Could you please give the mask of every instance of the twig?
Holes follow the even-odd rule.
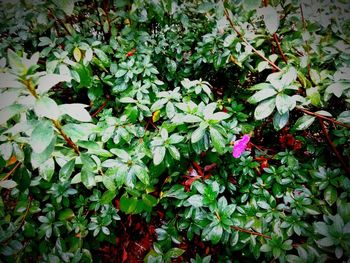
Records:
[[[287,64],[288,64],[288,61],[283,51],[279,42],[279,41],[278,37],[276,33],[273,34],[274,41],[275,41],[280,54],[282,57],[283,61]]]
[[[303,26],[304,31],[307,31],[306,23],[303,11],[302,3],[300,3],[299,8],[300,6],[301,15]],[[310,48],[308,44],[307,40],[305,40],[306,50],[306,51],[308,58],[308,62],[309,60],[309,58]],[[310,78],[310,72],[311,68],[310,63],[309,61],[308,64],[308,74]]]
[[[16,170],[20,165],[22,163],[18,161],[14,167],[3,177],[0,181],[4,181],[8,179]]]
[[[265,235],[261,233],[253,231],[247,230],[236,226],[232,226],[230,227],[234,229],[234,230],[246,233],[253,235],[259,236],[263,237],[267,239],[271,239],[271,237],[267,235]]]
[[[248,42],[244,37],[238,30],[235,26],[233,22],[229,16],[229,14],[226,8],[224,10],[225,15],[231,26],[234,30],[236,33],[242,40],[247,46],[251,47],[255,54],[256,54],[264,60],[269,64],[275,69],[279,71],[282,71],[282,69],[280,68],[274,63],[263,55]]]
[[[52,120],[52,122],[56,128],[68,144],[72,149],[73,147],[74,152],[79,155],[80,153],[78,146],[67,136],[63,130],[61,125],[59,121],[55,120]]]
[[[251,142],[248,143],[250,144],[258,150],[263,154],[268,157],[272,159],[275,157],[273,156],[268,154],[258,146],[254,144]]]
[[[318,118],[319,121],[322,128],[322,130],[327,140],[333,151],[337,157],[338,159],[341,163],[348,175],[350,175],[350,167],[348,167],[343,157],[337,149],[335,145],[331,139],[328,132],[323,120],[320,118]]]
[[[62,26],[65,31],[68,35],[71,35],[71,33],[68,29],[64,22],[60,19],[56,17],[53,13],[52,9],[49,8],[48,11],[49,9],[49,15],[53,18],[55,19],[56,23],[57,23]]]
[[[331,122],[337,125],[345,127],[348,129],[350,129],[350,126],[344,123],[338,121],[330,117],[325,116],[314,112],[312,112],[300,107],[296,107],[297,110],[301,111],[306,114],[317,117],[321,119],[323,119]]]
[[[109,100],[109,98],[107,98],[103,104],[95,111],[97,112],[94,112],[91,116],[92,118],[93,116],[93,118],[97,116],[97,114],[101,112],[105,107],[107,104]]]

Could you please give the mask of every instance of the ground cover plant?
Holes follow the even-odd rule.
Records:
[[[294,262],[350,262],[350,146],[350,3],[345,0],[322,1],[274,0],[187,1],[163,0],[130,1],[126,0],[62,1],[21,0],[0,2],[0,193],[0,262]]]

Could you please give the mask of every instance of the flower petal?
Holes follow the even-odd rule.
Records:
[[[246,134],[241,138],[243,139],[238,140],[234,143],[233,152],[233,154],[232,152],[234,158],[239,158],[244,151],[247,146],[248,143],[250,139],[250,136]]]

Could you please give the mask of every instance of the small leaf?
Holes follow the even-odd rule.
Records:
[[[275,114],[273,120],[273,124],[276,131],[277,129],[277,131],[281,129],[288,123],[289,117],[289,111],[288,111],[284,114],[282,114],[282,115],[277,112]]]
[[[153,162],[155,165],[159,165],[163,160],[165,156],[166,150],[167,149],[163,146],[158,146],[153,149]]]
[[[260,7],[261,1],[259,0],[244,0],[243,2],[242,0],[243,8],[243,9],[247,11],[255,10]]]
[[[54,137],[54,131],[52,125],[50,121],[41,121],[34,129],[32,132],[30,139],[30,144],[32,148],[35,153],[40,153],[44,151],[50,144],[52,141]]]
[[[73,55],[75,60],[78,62],[81,60],[82,55],[80,49],[77,47],[75,47],[73,51]]]
[[[169,145],[167,149],[168,149],[172,157],[176,160],[180,160],[180,153],[176,147],[172,145]]]
[[[330,186],[329,186],[325,189],[324,194],[324,199],[330,206],[334,204],[336,202],[337,198],[337,191],[334,187]]]
[[[39,173],[42,178],[47,181],[51,181],[53,175],[55,170],[55,163],[53,159],[51,158],[39,166]]]
[[[296,121],[295,126],[295,128],[298,130],[304,130],[306,129],[314,122],[315,118],[315,117],[309,115],[305,115],[301,117]]]
[[[48,97],[42,97],[38,99],[37,98],[34,109],[37,116],[40,117],[46,117],[51,119],[56,120],[60,117],[61,113],[58,106],[55,101]]]
[[[223,154],[224,149],[225,145],[225,140],[221,134],[214,128],[210,127],[210,137],[213,145],[215,149],[219,154]]]
[[[214,226],[208,234],[207,237],[207,239],[211,240],[212,244],[214,244],[214,245],[218,243],[219,242],[221,238],[223,233],[223,228],[219,225],[215,225],[217,226]]]
[[[68,208],[60,212],[58,217],[60,221],[65,221],[73,219],[75,216],[75,215],[72,209]]]
[[[103,204],[110,204],[113,199],[115,198],[116,194],[116,193],[117,192],[113,191],[107,190],[109,191],[104,192],[100,200],[100,203]]]
[[[63,104],[59,106],[59,107],[62,112],[62,113],[66,114],[75,119],[82,122],[91,122],[92,120],[90,115],[88,111],[84,108],[88,106],[88,105],[77,103],[74,103],[70,104]]]
[[[15,181],[11,180],[3,180],[5,181],[0,181],[0,187],[3,188],[9,189],[13,188],[17,186],[17,183]]]
[[[72,173],[75,165],[75,159],[72,159],[64,164],[61,168],[59,172],[59,180],[63,182],[68,180]]]
[[[273,111],[275,107],[275,102],[276,102],[275,98],[271,98],[261,102],[256,108],[254,112],[254,116],[256,120],[260,120],[265,118],[269,116]]]

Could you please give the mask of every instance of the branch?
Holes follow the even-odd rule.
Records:
[[[295,108],[300,111],[301,111],[306,114],[317,117],[317,118],[326,120],[331,122],[337,125],[345,127],[348,129],[350,129],[350,126],[344,123],[338,121],[333,118],[329,117],[313,112],[307,110],[303,108],[297,107]]]
[[[3,177],[0,181],[4,181],[8,179],[16,170],[19,166],[20,166],[21,162],[17,162],[17,164]]]
[[[282,57],[283,61],[287,64],[288,64],[288,61],[280,45],[277,34],[275,32],[273,35],[274,41],[275,41],[280,54]]]
[[[333,151],[337,157],[338,159],[341,163],[348,175],[350,175],[350,167],[348,167],[346,162],[345,161],[343,157],[337,149],[335,145],[331,139],[325,125],[323,120],[320,118],[318,118],[319,121],[321,125],[322,129],[323,132],[327,140]]]
[[[247,46],[251,47],[255,54],[256,54],[264,60],[269,64],[276,70],[281,71],[281,68],[280,68],[274,63],[263,55],[248,42],[244,37],[238,30],[235,26],[233,22],[229,16],[229,14],[226,8],[224,10],[225,15],[231,26],[234,30],[236,33],[242,40]]]
[[[67,136],[63,130],[61,125],[59,121],[57,120],[52,120],[52,122],[56,128],[65,140],[70,147],[73,148],[74,152],[79,155],[80,153],[78,146]]]
[[[109,100],[109,98],[107,98],[103,104],[95,111],[97,112],[94,112],[91,116],[92,118],[93,116],[93,118],[97,116],[97,114],[101,112],[105,107],[107,104]]]

